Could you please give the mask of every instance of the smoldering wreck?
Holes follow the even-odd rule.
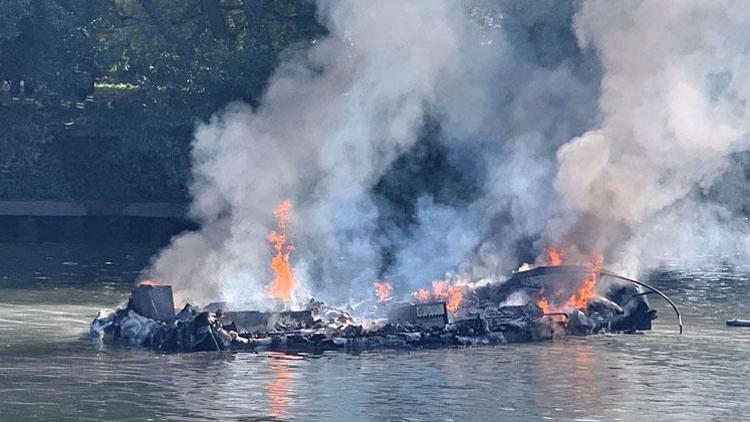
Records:
[[[505,281],[473,286],[462,286],[461,302],[457,304],[428,295],[416,295],[412,301],[373,304],[384,317],[364,320],[354,318],[350,309],[341,309],[311,300],[304,309],[273,312],[237,309],[230,303],[212,303],[202,308],[189,304],[175,310],[171,286],[165,285],[141,284],[134,289],[129,300],[115,309],[100,311],[89,327],[91,336],[101,343],[140,346],[166,353],[208,351],[267,351],[319,353],[330,350],[353,352],[382,349],[408,349],[494,345],[523,342],[546,341],[566,336],[583,336],[602,333],[635,333],[649,330],[657,312],[649,306],[647,296],[653,293],[660,295],[676,310],[681,333],[682,323],[679,311],[672,301],[655,287],[600,269],[594,275],[588,266],[561,265],[540,267],[516,273]],[[597,292],[590,291],[589,297],[581,297],[591,276],[597,281]]]

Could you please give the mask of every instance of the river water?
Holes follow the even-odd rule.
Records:
[[[750,317],[748,302],[750,267],[713,266],[689,269],[668,268],[651,276],[650,281],[665,290],[682,306],[686,325],[685,335],[678,335],[673,312],[656,298],[651,301],[660,312],[654,330],[643,335],[609,335],[566,339],[553,342],[484,348],[354,354],[328,353],[318,356],[293,356],[265,353],[205,353],[169,355],[123,348],[98,349],[85,335],[88,325],[99,308],[113,306],[127,296],[132,282],[157,245],[130,245],[0,244],[0,421],[31,420],[225,420],[248,421],[277,420],[393,420],[416,421],[515,420],[623,420],[750,420],[750,403],[745,394],[750,388],[750,329],[727,329],[723,320],[736,316]]]

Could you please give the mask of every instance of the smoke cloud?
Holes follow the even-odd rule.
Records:
[[[272,277],[266,232],[274,226],[273,209],[289,197],[294,205],[289,231],[295,246],[293,259],[300,285],[292,305],[299,306],[313,296],[338,305],[372,297],[374,280],[391,281],[402,296],[450,273],[470,279],[503,277],[524,262],[534,261],[548,244],[569,247],[584,255],[604,251],[609,267],[634,272],[660,265],[664,256],[688,261],[705,255],[707,248],[744,254],[748,244],[738,205],[744,174],[742,152],[748,150],[746,22],[749,14],[731,1],[631,2],[616,4],[600,1],[409,1],[345,2],[317,1],[319,19],[331,32],[303,52],[290,53],[272,78],[258,108],[233,103],[197,128],[193,145],[192,215],[201,225],[201,231],[180,235],[155,258],[148,275],[174,284],[178,298],[195,301],[226,300],[263,309],[275,306],[265,296]]]
[[[264,234],[273,224],[271,212],[284,198],[291,198],[294,208],[290,231],[296,243],[297,274],[303,285],[298,302],[308,293],[331,297],[344,297],[375,281],[380,263],[380,249],[372,242],[378,213],[369,192],[397,157],[414,144],[429,104],[435,102],[443,75],[459,75],[462,43],[472,25],[460,2],[432,1],[413,2],[383,1],[363,3],[319,2],[320,19],[329,29],[331,34],[304,53],[282,64],[269,84],[260,106],[254,110],[244,104],[233,104],[197,129],[194,144],[193,216],[204,226],[200,232],[180,236],[155,260],[151,273],[176,285],[182,296],[193,300],[240,299],[259,307],[267,306],[264,288],[272,277],[269,271],[270,253]]]
[[[732,156],[749,148],[747,109],[748,84],[747,21],[750,15],[743,5],[734,1],[631,2],[614,5],[610,2],[590,1],[583,4],[575,19],[576,34],[582,46],[595,49],[604,69],[599,106],[603,118],[600,124],[560,148],[557,155],[559,166],[555,186],[561,194],[564,208],[575,217],[562,220],[563,227],[552,225],[554,234],[586,233],[579,245],[585,250],[608,250],[610,259],[630,259],[632,265],[659,252],[674,251],[678,257],[695,259],[697,255],[679,253],[692,249],[721,252],[734,249],[747,228],[727,223],[727,213],[702,195],[713,187],[722,191],[715,183],[731,164]],[[728,226],[739,231],[727,231]]]

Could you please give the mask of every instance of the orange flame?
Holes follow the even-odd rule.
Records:
[[[538,306],[541,308],[544,314],[548,314],[551,313],[551,306],[547,299],[543,297],[540,297],[537,301]]]
[[[446,305],[449,312],[454,313],[458,312],[460,306],[463,301],[465,290],[458,286],[452,286],[449,290],[448,300]]]
[[[546,250],[549,260],[551,266],[560,266],[564,260],[565,256],[564,251],[556,249],[552,247],[548,247]]]
[[[451,285],[446,281],[438,280],[432,282],[432,289],[433,297],[437,299],[441,299],[446,301],[446,306],[449,312],[453,313],[457,312],[463,300],[464,290],[459,286]]]
[[[447,282],[441,280],[437,280],[432,282],[432,296],[436,298],[446,298],[448,289],[449,286]]]
[[[603,255],[598,255],[590,265],[590,269],[582,286],[569,297],[563,306],[556,305],[550,302],[545,293],[543,288],[540,292],[537,304],[545,314],[559,312],[566,309],[580,309],[585,310],[591,301],[596,295],[595,291],[603,261]],[[548,252],[551,262],[562,262],[563,253],[558,254],[556,250],[549,247]],[[553,298],[559,298],[561,292],[557,292],[552,295]],[[556,261],[557,257],[561,260]]]
[[[287,237],[287,223],[291,215],[291,203],[288,199],[284,201],[275,209],[274,214],[278,219],[278,231],[272,229],[268,235],[268,239],[276,253],[272,260],[272,268],[275,274],[275,277],[268,290],[268,297],[282,299],[286,305],[290,300],[293,289],[300,284],[294,277],[294,269],[290,264],[290,255],[294,248],[292,243]]]
[[[144,279],[137,284],[140,286],[157,286],[160,284],[157,280],[149,279]]]
[[[456,313],[459,309],[464,297],[465,292],[465,288],[461,286],[453,285],[446,281],[440,280],[432,281],[432,287],[431,291],[427,289],[420,289],[412,294],[421,302],[427,302],[433,300],[438,300],[445,301],[447,310],[452,313]]]
[[[375,292],[378,297],[378,302],[384,302],[390,300],[392,297],[392,292],[393,288],[391,284],[387,282],[377,282],[377,280],[374,284],[374,288]]]
[[[430,292],[426,289],[419,289],[417,292],[413,293],[416,298],[422,302],[426,302],[430,300],[431,296]]]
[[[602,265],[603,258],[602,255],[598,255],[594,260],[591,265],[589,273],[583,285],[573,296],[569,298],[566,304],[567,307],[579,309],[586,309],[591,301],[595,296],[595,291]]]

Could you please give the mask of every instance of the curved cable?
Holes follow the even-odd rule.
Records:
[[[683,322],[681,314],[676,304],[664,293],[660,290],[655,287],[645,283],[626,277],[605,270],[600,271],[600,275],[604,275],[616,278],[636,284],[649,289],[663,298],[669,303],[674,310],[676,314],[678,319],[679,329],[679,333],[683,335]]]

